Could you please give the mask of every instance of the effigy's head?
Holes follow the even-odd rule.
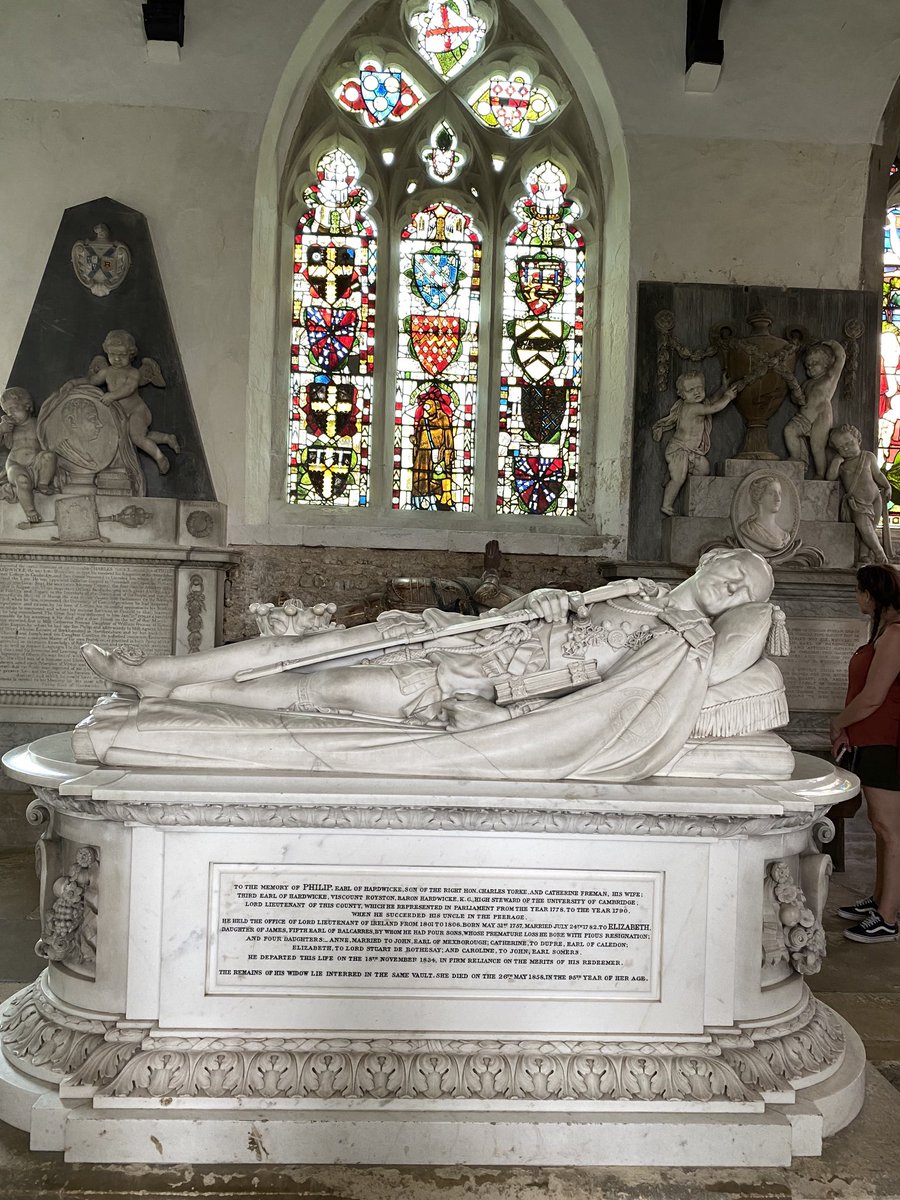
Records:
[[[770,565],[761,555],[746,549],[718,548],[709,551],[700,558],[693,580],[695,597],[703,611],[710,616],[715,616],[741,604],[768,600],[774,587],[774,578]]]

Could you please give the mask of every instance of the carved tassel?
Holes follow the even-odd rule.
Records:
[[[786,617],[784,611],[779,607],[773,604],[772,613],[772,619],[766,643],[766,651],[770,656],[784,657],[790,654],[790,644],[788,632],[786,626]]]

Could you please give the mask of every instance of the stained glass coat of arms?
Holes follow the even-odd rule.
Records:
[[[504,332],[501,355],[497,509],[503,513],[526,513],[536,516],[575,515],[583,344],[584,270],[584,241],[573,220],[576,210],[567,196],[568,184],[564,171],[548,159],[533,170],[527,178],[528,193],[514,206],[519,221],[508,238],[505,256],[506,290],[504,304]]]
[[[289,439],[288,500],[301,504],[358,507],[368,503],[375,297],[376,237],[374,226],[366,214],[369,196],[358,184],[359,167],[347,152],[336,148],[323,155],[316,167],[316,181],[304,194],[309,207],[297,223],[294,244],[291,362],[291,409]]]
[[[416,82],[401,66],[385,62],[375,57],[368,56],[360,59],[357,72],[341,81],[333,91],[334,98],[340,107],[359,116],[363,123],[370,127],[378,127],[390,122],[402,122],[424,98],[423,91]]]
[[[517,70],[492,74],[488,80],[478,85],[468,98],[469,107],[479,121],[489,128],[498,129],[513,138],[527,137],[535,126],[549,119],[558,109],[558,102],[549,89],[534,82],[528,70]]]
[[[397,366],[398,391],[395,412],[392,493],[392,507],[466,512],[472,509],[474,498],[474,440],[478,375],[478,345],[482,239],[470,215],[447,203],[435,203],[414,214],[401,233],[400,342]]]
[[[880,351],[880,365],[878,457],[892,484],[895,494],[900,493],[900,369],[900,205],[887,210],[884,233],[882,329]],[[898,506],[895,500],[890,506],[895,513]]]
[[[487,32],[487,23],[471,12],[467,0],[431,0],[426,9],[410,14],[409,24],[415,35],[414,45],[421,58],[439,75],[446,80],[453,78],[478,56]]]

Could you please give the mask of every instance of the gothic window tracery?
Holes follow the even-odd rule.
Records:
[[[391,512],[455,515],[453,519],[570,518],[580,514],[578,487],[584,436],[584,347],[586,279],[597,279],[596,221],[599,199],[579,176],[577,161],[591,146],[587,125],[556,61],[505,0],[382,0],[343,44],[298,128],[291,174],[299,204],[290,220],[294,232],[287,499],[306,510],[367,510],[386,520]]]
[[[897,460],[900,453],[900,166],[895,162],[890,171],[890,185],[884,232],[882,294],[882,327],[880,347],[880,361],[878,451],[879,460],[897,488],[900,481],[895,479],[900,467]],[[897,513],[897,504],[891,504],[892,512]]]

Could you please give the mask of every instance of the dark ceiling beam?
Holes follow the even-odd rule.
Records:
[[[182,47],[184,43],[184,0],[147,0],[142,5],[145,34],[148,41],[168,41],[175,42]]]
[[[687,91],[712,92],[717,85],[724,57],[724,43],[719,36],[719,25],[723,0],[687,0],[686,38],[685,49],[685,87]]]

